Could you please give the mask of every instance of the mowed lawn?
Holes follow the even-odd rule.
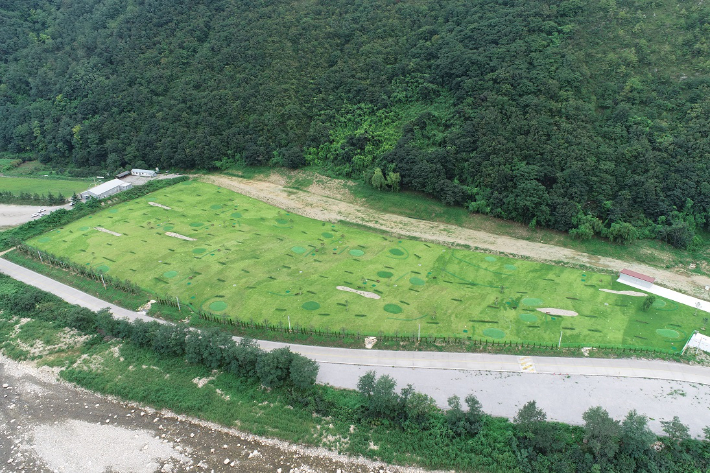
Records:
[[[693,316],[695,310],[660,298],[648,312],[641,311],[644,298],[603,292],[599,289],[631,290],[608,275],[492,255],[377,234],[343,225],[322,222],[295,215],[211,184],[189,181],[103,211],[32,240],[29,244],[123,279],[128,279],[161,296],[179,297],[181,303],[225,317],[287,325],[340,330],[365,334],[416,334],[420,327],[422,336],[454,336],[503,341],[557,343],[562,333],[562,344],[645,346],[675,350],[681,348],[694,329],[701,328],[703,315]],[[537,310],[547,308],[575,311],[579,316],[553,316]],[[166,235],[170,232],[196,239],[192,242]],[[342,287],[366,292],[370,297],[344,291]],[[120,236],[98,231],[97,227],[117,232]]]
[[[73,180],[42,178],[4,177],[0,177],[0,190],[5,191],[9,191],[17,195],[23,192],[31,194],[47,195],[50,192],[55,195],[61,194],[68,198],[74,193],[80,193],[92,187],[92,183],[85,180]]]

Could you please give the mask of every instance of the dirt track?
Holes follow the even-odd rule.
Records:
[[[284,187],[282,183],[242,179],[234,176],[199,176],[204,181],[218,185],[300,215],[330,222],[346,221],[402,235],[445,244],[461,244],[484,250],[529,258],[538,261],[577,264],[617,271],[626,268],[655,277],[658,284],[707,300],[709,295],[703,288],[710,285],[710,278],[705,276],[680,274],[640,264],[586,254],[570,249],[497,235],[447,224],[414,219],[376,211],[358,204],[350,195],[345,186],[324,187],[320,185],[312,185],[307,192]]]

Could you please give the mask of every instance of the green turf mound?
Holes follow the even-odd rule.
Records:
[[[678,331],[670,329],[657,329],[656,332],[658,335],[665,338],[676,339],[680,338],[680,334]]]
[[[521,313],[519,316],[520,320],[524,321],[525,322],[537,322],[538,320],[537,316],[533,314],[529,313]]]
[[[170,231],[175,227],[172,225],[166,225],[162,228],[166,231]]]
[[[395,256],[402,256],[405,254],[403,250],[397,248],[393,248],[389,250],[389,253]]]
[[[487,256],[486,258],[485,256],[485,261],[490,262],[494,262],[498,259],[492,256]]]
[[[101,265],[95,268],[96,271],[105,273],[108,272],[110,268],[106,265]]]
[[[204,225],[204,223],[200,222],[194,222],[189,224],[191,225],[189,226],[194,227],[200,227]]]
[[[496,339],[501,339],[505,337],[505,332],[499,329],[493,328],[488,328],[483,331],[483,335],[486,337]]]
[[[666,301],[658,298],[653,302],[652,307],[657,309],[662,308],[666,306]]]
[[[214,210],[218,210],[222,208],[223,206],[220,204],[215,204],[210,206],[210,208]]]
[[[209,309],[216,312],[220,311],[224,311],[228,306],[226,302],[220,301],[214,301],[209,305]]]
[[[506,270],[513,271],[517,269],[518,268],[514,265],[510,264],[507,264],[503,266]]]
[[[358,249],[354,249],[349,251],[349,254],[356,257],[362,256],[365,254],[364,251]]]
[[[394,304],[387,304],[384,306],[384,310],[389,313],[397,314],[402,312],[403,310],[401,306]]]
[[[196,248],[191,251],[195,254],[201,254],[206,252],[208,250],[205,248]]]
[[[163,276],[167,278],[174,278],[179,273],[176,271],[168,271],[164,273],[163,272]]]
[[[389,278],[393,277],[393,273],[388,271],[381,271],[377,272],[377,275],[382,278]]]
[[[230,215],[233,218],[241,218],[242,216],[242,214],[238,212],[235,212]]]
[[[334,235],[328,232],[325,232],[321,234],[324,238],[329,239],[333,238],[334,236]]]
[[[284,219],[276,219],[276,223],[280,225],[285,225],[289,223],[288,220]]]
[[[306,252],[306,249],[302,247],[298,246],[295,246],[291,248],[292,251],[298,254],[302,254]]]
[[[312,301],[307,301],[309,302],[305,302],[302,306],[303,309],[308,310],[316,310],[320,308],[320,304],[318,302]]]
[[[417,277],[413,277],[408,281],[413,285],[419,286],[423,286],[427,283],[422,279]]]
[[[525,298],[521,301],[524,305],[533,306],[539,306],[543,304],[543,300],[538,298]]]
[[[83,226],[78,229],[81,231],[86,231],[90,229],[90,227],[88,226]]]
[[[41,243],[51,242],[51,238],[49,237],[42,237],[37,240],[37,241]]]
[[[113,214],[118,213],[118,209],[113,208],[108,211],[108,212]]]

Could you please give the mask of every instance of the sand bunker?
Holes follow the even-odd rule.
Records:
[[[171,210],[171,207],[166,206],[155,202],[148,202],[149,205],[162,208],[167,210]]]
[[[607,289],[598,289],[601,291],[616,294],[632,296],[637,297],[646,297],[647,295],[646,293],[634,291],[618,291]]]
[[[196,241],[196,239],[176,233],[172,232],[166,232],[165,234],[168,236],[184,240],[191,241]]]
[[[98,425],[76,420],[70,420],[62,424],[37,426],[34,430],[33,449],[47,464],[52,471],[80,471],[90,473],[102,473],[106,471],[150,473],[159,470],[162,464],[164,468],[160,471],[172,471],[176,469],[187,469],[193,461],[175,449],[172,445],[162,441],[149,430],[135,430],[109,425]]]
[[[121,236],[123,235],[117,232],[111,231],[102,227],[95,227],[94,226],[95,230],[106,233],[116,236]]]
[[[545,313],[549,315],[566,316],[578,316],[579,314],[575,311],[559,309],[555,308],[538,308],[537,310],[541,312]]]
[[[360,295],[367,298],[374,299],[380,299],[379,295],[374,293],[363,291],[358,290],[343,286],[338,286],[335,288],[342,291],[351,292]]]

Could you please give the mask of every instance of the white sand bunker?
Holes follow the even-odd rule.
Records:
[[[149,205],[161,208],[168,210],[171,210],[171,207],[166,206],[155,202],[148,202]]]
[[[598,289],[601,291],[616,294],[632,296],[637,297],[646,297],[647,295],[646,293],[634,291],[618,291],[607,289]]]
[[[185,466],[192,464],[192,460],[173,449],[171,445],[163,442],[148,430],[133,430],[107,425],[101,425],[75,420],[70,420],[63,424],[37,426],[34,430],[34,450],[47,464],[52,471],[95,473],[112,472],[132,472],[151,473],[159,470],[172,472],[177,463],[181,463]],[[166,463],[173,465],[165,470]]]
[[[374,299],[380,299],[380,295],[370,292],[362,291],[350,288],[351,287],[341,286],[337,286],[336,289],[357,294],[367,298]]]
[[[571,317],[580,315],[574,311],[555,308],[538,308],[537,310],[541,312],[545,313],[549,315],[565,316],[569,316]]]
[[[176,233],[172,232],[166,232],[165,234],[168,236],[184,240],[191,241],[196,241],[196,239]]]
[[[116,236],[121,236],[123,235],[117,232],[111,231],[102,227],[95,227],[94,226],[95,230],[106,233]]]

